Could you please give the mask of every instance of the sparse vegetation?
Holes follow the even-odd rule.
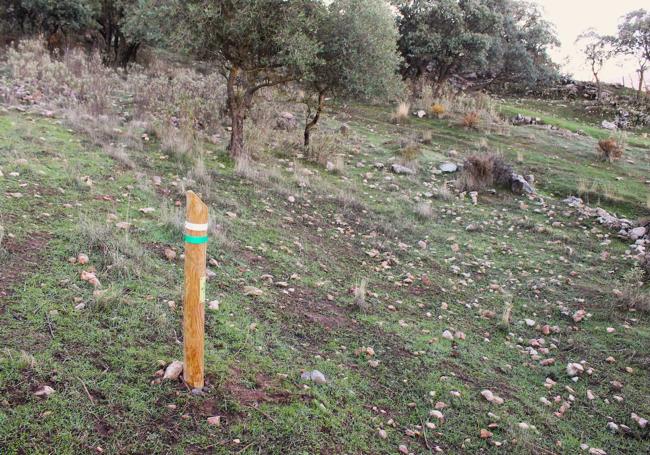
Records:
[[[650,292],[645,288],[644,283],[647,280],[646,273],[640,266],[635,266],[625,273],[621,281],[621,288],[616,293],[618,297],[617,305],[625,309],[632,309],[636,311],[646,312],[650,312]]]
[[[247,0],[168,2],[103,2],[100,9],[80,0],[33,2],[18,1],[0,7],[0,31],[44,33],[45,39],[19,40],[0,57],[0,418],[0,451],[10,453],[373,453],[641,453],[647,448],[650,268],[646,235],[650,165],[644,128],[616,134],[600,126],[607,105],[589,99],[553,100],[538,95],[555,71],[545,51],[555,38],[535,6],[523,1],[398,1],[400,36],[387,5],[371,0]],[[164,378],[166,368],[183,359],[183,297],[186,191],[192,189],[209,205],[205,300],[205,388],[191,391],[182,379]],[[594,143],[612,138],[625,156],[613,166],[594,160]],[[486,190],[522,181],[509,164],[518,162],[516,170],[537,186],[537,194]],[[305,112],[305,97],[318,102],[321,113],[306,148],[301,121],[314,122],[315,106]],[[510,124],[508,119],[521,112],[541,118],[548,125]],[[405,56],[401,74],[414,94],[408,96],[395,76],[397,48]],[[115,33],[112,50],[96,43],[108,28]],[[468,113],[476,114],[476,127],[462,125]],[[21,4],[32,8],[19,27]],[[486,90],[513,88],[493,98]],[[604,91],[634,92],[602,84]],[[116,21],[97,22],[106,13]]]

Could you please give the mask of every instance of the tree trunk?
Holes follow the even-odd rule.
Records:
[[[319,119],[322,112],[324,106],[325,94],[325,90],[320,90],[318,93],[318,104],[315,115],[312,120],[307,122],[305,126],[304,135],[304,147],[308,147],[310,144],[310,137],[311,131],[316,125]]]
[[[601,84],[599,79],[597,73],[594,72],[594,75],[597,87],[597,91],[596,100],[599,101],[600,101],[601,97]]]
[[[241,107],[233,109],[232,106],[230,112],[232,125],[229,149],[230,158],[237,159],[241,158],[245,155],[244,144],[244,126],[245,114]]]
[[[248,105],[247,102],[248,98],[247,93],[242,94],[240,90],[237,89],[238,81],[241,75],[241,71],[237,66],[233,66],[229,72],[227,82],[227,105],[231,121],[231,132],[230,143],[228,147],[230,156],[234,159],[239,159],[245,156],[244,141],[244,122],[246,117]]]
[[[645,68],[641,68],[638,72],[639,72],[639,79],[638,92],[637,96],[639,101],[641,100],[643,90],[643,86],[644,78]]]

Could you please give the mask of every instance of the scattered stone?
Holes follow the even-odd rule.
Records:
[[[260,289],[252,286],[245,286],[243,292],[245,296],[254,296],[259,297],[257,296],[261,296],[265,293]]]
[[[319,384],[326,384],[327,380],[323,373],[317,370],[312,370],[314,371],[307,371],[302,373],[301,375],[301,379],[314,382],[314,383]]]
[[[492,391],[486,389],[482,391],[481,390],[481,395],[490,403],[499,405],[504,403],[504,400],[500,397],[496,395],[494,395]]]
[[[612,131],[617,129],[617,127],[615,123],[605,120],[603,120],[601,124],[601,126],[603,129],[612,130]]]
[[[210,425],[220,427],[221,425],[221,416],[213,416],[208,418],[207,419],[207,423]]]
[[[444,173],[453,173],[457,171],[458,169],[458,165],[454,163],[448,162],[446,162],[439,165],[439,170],[443,172]]]
[[[176,259],[177,255],[177,253],[173,250],[170,248],[165,248],[164,253],[165,258],[169,261],[172,261]]]
[[[36,391],[34,393],[35,396],[44,397],[48,397],[56,391],[51,387],[47,385],[45,385],[41,387]]]
[[[414,175],[416,172],[412,169],[402,165],[395,163],[391,165],[391,171],[396,174],[409,175]]]
[[[177,380],[182,372],[183,370],[183,362],[175,360],[169,364],[166,368],[164,373],[163,380],[167,379],[172,380]]]
[[[584,372],[584,368],[582,364],[578,363],[569,363],[568,365],[567,363],[566,371],[569,376],[574,377],[580,376]]]
[[[587,314],[585,310],[581,309],[574,313],[572,317],[575,323],[581,322],[585,317],[586,315]]]
[[[635,413],[631,413],[631,419],[636,422],[639,426],[640,428],[645,429],[648,423],[648,420],[639,416]]]

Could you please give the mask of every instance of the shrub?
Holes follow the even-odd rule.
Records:
[[[431,114],[437,118],[441,118],[444,114],[445,112],[445,108],[442,104],[438,103],[434,103],[431,107]]]
[[[511,182],[511,177],[513,173],[511,166],[506,163],[502,156],[493,153],[491,154],[471,155],[465,160],[462,172],[457,182],[461,191],[482,191],[493,186],[509,186]]]
[[[408,120],[410,109],[410,104],[405,102],[400,102],[393,113],[391,118],[391,122],[396,124]]]
[[[624,145],[614,138],[609,138],[607,139],[603,139],[598,142],[598,150],[601,156],[604,161],[612,162],[621,158],[624,152]]]
[[[411,163],[415,161],[419,158],[421,154],[421,150],[418,144],[414,143],[408,143],[401,147],[398,153],[400,157],[403,161],[407,163]]]
[[[473,111],[466,113],[463,117],[462,121],[462,125],[466,128],[474,129],[478,129],[480,119],[480,115],[475,111]]]

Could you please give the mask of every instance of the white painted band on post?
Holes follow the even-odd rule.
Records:
[[[186,221],[185,224],[185,228],[189,230],[202,232],[203,231],[207,231],[208,229],[208,224],[197,224]]]

